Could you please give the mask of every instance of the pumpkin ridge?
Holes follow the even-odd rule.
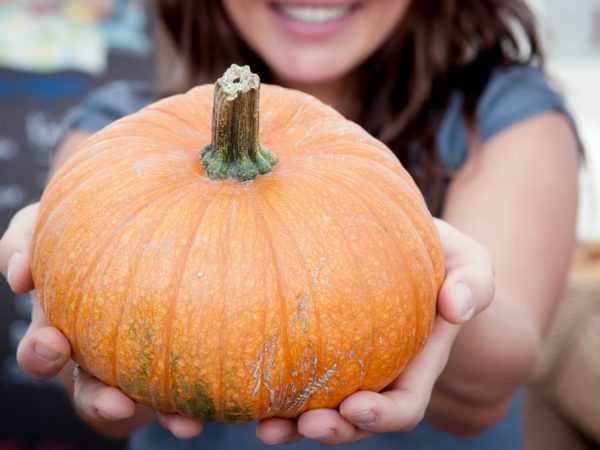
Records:
[[[165,373],[163,383],[163,391],[167,393],[170,404],[175,410],[175,403],[172,396],[173,392],[169,389],[170,373],[168,369],[170,366],[169,361],[171,353],[173,320],[167,320],[165,327],[164,361]],[[179,265],[175,270],[176,278],[173,284],[178,287],[174,290],[173,298],[169,305],[168,317],[173,317],[176,310],[177,301],[180,293],[182,284],[181,282],[185,273],[184,269],[192,249],[192,245],[188,245],[186,249],[179,258]],[[208,210],[215,198],[217,198],[222,189],[222,184],[216,192],[208,194],[204,191],[203,199],[208,198],[208,201],[200,202],[203,208],[198,208],[203,211],[198,214],[196,225],[191,228],[192,232],[188,235],[188,242],[190,242],[193,238],[197,234],[205,214]],[[206,395],[209,399],[208,389],[206,389]]]
[[[277,254],[274,247],[272,232],[267,223],[264,212],[254,197],[253,202],[258,212],[257,216],[262,224],[263,232],[273,259],[272,260],[275,267],[277,290],[279,294],[280,304],[280,314],[281,318],[280,333],[282,337],[282,345],[287,361],[293,361],[290,352],[290,343],[289,334],[287,328],[287,305],[285,304],[287,300],[282,290],[282,281],[279,269],[279,264]],[[290,367],[284,366],[288,375],[290,374]],[[269,409],[274,405],[270,405]]]
[[[117,323],[114,336],[116,342],[120,342],[122,331],[123,319],[126,315],[127,305],[130,291],[134,287],[133,284],[128,284],[124,298],[126,299],[123,303],[122,310]],[[127,386],[121,386],[120,379],[117,375],[118,359],[118,349],[113,352],[112,369],[113,367],[113,379],[116,380],[120,387],[125,390]],[[147,241],[151,241],[160,228],[161,222],[156,220],[154,230],[148,234],[145,240]],[[171,206],[176,204],[190,195],[190,191],[184,191],[181,196],[174,201],[169,199],[168,205]],[[131,279],[135,278],[141,269],[141,265],[136,265],[130,274]],[[169,193],[181,188],[182,185],[191,184],[189,181],[185,183],[182,183],[175,188],[168,191]],[[152,206],[157,207],[158,199],[163,196],[158,196],[151,202]],[[149,204],[145,204],[137,210],[140,211],[150,206]],[[150,371],[147,377],[149,383],[152,373]],[[139,385],[137,394],[140,395],[141,391]],[[167,196],[167,192],[165,192],[165,196]],[[121,227],[119,231],[123,231]],[[146,388],[146,392],[150,389]]]
[[[138,211],[145,209],[143,208],[152,207],[161,211],[172,207],[181,201],[187,198],[187,197],[195,195],[195,191],[184,190],[180,196],[175,200],[167,198],[168,204],[162,207],[158,206],[162,203],[162,197],[167,196],[171,192],[179,190],[183,187],[194,184],[192,180],[187,180],[187,181],[178,185],[174,188],[166,192],[163,187],[164,196],[159,195],[150,201],[145,203],[142,208],[139,208]],[[156,221],[154,229],[145,237],[144,241],[150,242],[156,234],[160,228],[162,221]],[[135,278],[141,269],[139,265],[131,272],[131,277]],[[122,322],[120,321],[117,330],[116,340],[119,341],[120,330]],[[112,366],[116,369],[117,365],[115,360]],[[124,310],[120,316],[120,319],[124,317]],[[127,304],[125,301],[124,307],[126,310]],[[128,287],[127,293],[129,291],[130,285]]]
[[[118,349],[114,348],[111,353],[110,363],[112,368],[112,378],[120,389],[127,393],[129,390],[128,386],[124,386],[124,382],[123,384],[122,381],[127,381],[123,376],[119,377],[116,365],[117,353]],[[120,329],[122,324],[122,319],[125,314],[119,314],[114,333],[115,340],[118,341],[118,337],[120,333]],[[124,298],[129,298],[129,293],[133,286],[129,285],[126,288]],[[132,278],[136,271],[136,270],[135,268],[128,271],[128,272]],[[114,255],[109,259],[109,263],[113,261],[116,255]],[[111,266],[108,263],[106,267],[107,269]],[[126,304],[126,300],[123,303],[124,306]]]
[[[170,367],[169,363],[171,354],[172,330],[172,320],[167,320],[167,324],[161,324],[168,330],[164,333],[166,343],[164,346],[164,366],[165,368],[162,381],[163,391],[167,393],[166,397],[176,411],[175,402],[173,398],[173,390],[169,388]],[[217,196],[218,192],[222,190],[221,185],[216,192],[209,192],[205,191],[202,199],[209,199],[203,203],[198,198],[196,203],[204,205],[204,210],[201,216],[198,220],[196,227],[192,227],[195,235],[200,226],[206,212],[212,205]],[[187,192],[180,198],[168,205],[166,209],[174,208],[179,201],[192,197],[196,200],[197,191]],[[201,396],[204,401],[211,400],[207,387],[203,384],[194,387],[195,392],[204,392]],[[180,287],[175,290],[173,298],[169,303],[169,311],[174,311],[177,305],[178,296]],[[183,267],[188,258],[192,247],[189,245],[180,257],[180,263]],[[159,409],[157,402],[155,402],[152,390],[148,388],[147,391],[152,401],[152,406]],[[184,270],[180,270],[174,269],[173,271],[180,281],[184,274]],[[149,384],[152,379],[153,372],[156,362],[150,370],[147,380]],[[158,230],[163,222],[157,222],[157,228]],[[189,184],[194,184],[195,180],[189,180]],[[186,408],[190,408],[189,404],[186,403]],[[174,285],[179,286],[179,282]],[[195,405],[196,410],[199,406]],[[173,412],[164,410],[164,412]],[[172,319],[173,315],[169,316]]]
[[[272,215],[279,223],[282,228],[288,232],[286,236],[290,241],[294,243],[294,247],[297,249],[298,255],[302,259],[307,274],[311,274],[311,269],[301,250],[301,247],[296,238],[287,224],[277,212],[268,199],[268,196],[265,195],[261,197],[262,199],[262,203],[268,208]],[[315,307],[314,310],[314,319],[318,329],[320,329],[321,317],[320,319],[319,308]],[[317,344],[320,354],[322,346],[320,334],[317,337]],[[286,204],[290,210],[294,210],[286,200],[288,199],[284,196],[280,196],[284,200],[281,202]],[[306,291],[312,292],[311,284],[309,282]],[[255,199],[256,208],[263,209],[257,203],[257,199]],[[292,359],[288,357],[288,361],[292,361]]]
[[[141,402],[156,409],[162,410],[166,409],[158,405],[156,389],[152,389],[152,378],[160,355],[156,354],[154,364],[149,364],[153,361],[146,361],[149,363],[143,366],[144,372],[143,380],[138,380],[138,389],[137,394],[142,397]],[[179,202],[185,200],[189,197],[196,197],[197,190],[185,190],[181,196],[175,200],[170,200],[169,203],[161,208],[156,208],[160,211],[162,211],[174,208]],[[146,237],[145,241],[151,242],[163,223],[162,221],[156,221],[156,226],[150,235]],[[135,278],[143,266],[138,265],[131,278]],[[140,388],[139,381],[145,381],[146,385],[145,391]],[[166,365],[164,370],[165,378],[169,376],[168,368],[171,366]],[[120,316],[121,318],[126,316],[125,312],[127,308],[127,303],[124,303],[124,310]],[[189,180],[181,185],[191,185],[195,184],[193,180]],[[150,326],[156,327],[158,325],[163,330],[162,325],[153,322]],[[167,363],[169,359],[170,351],[164,349],[167,356]],[[171,397],[172,392],[168,389],[166,397]],[[208,196],[210,204],[210,201],[215,197]],[[113,367],[116,371],[117,364],[115,363]],[[119,320],[119,331],[122,323]],[[160,396],[160,392],[157,394]]]
[[[220,292],[226,292],[225,286],[227,277],[229,270],[229,250],[228,245],[230,240],[231,222],[232,215],[228,213],[227,222],[227,226],[223,228],[226,230],[222,237],[223,246],[221,244],[221,260],[225,269],[223,275],[220,279]],[[217,409],[217,416],[219,420],[224,420],[225,400],[224,396],[225,390],[225,365],[222,358],[217,358],[219,367],[218,373],[220,374],[219,378],[219,386],[218,390],[219,394],[219,403]],[[224,338],[227,334],[227,320],[224,320],[227,303],[227,300],[222,300],[222,305],[219,317],[221,318],[221,323],[220,327],[221,331],[218,338],[219,354],[222,355],[226,354]]]
[[[258,384],[259,388],[257,392],[259,400],[258,410],[262,416],[263,411],[268,411],[268,405],[266,405],[265,396],[260,390],[260,384]],[[251,198],[255,213],[255,216],[258,218],[261,212],[258,207],[256,197],[256,191],[253,191],[250,197]],[[267,325],[266,321],[263,321],[262,332],[261,331],[262,338],[262,342],[269,342],[270,338],[267,331]],[[268,310],[269,306],[268,302],[263,302],[264,317],[268,317]],[[260,366],[256,366],[259,368],[256,370],[261,370]],[[263,375],[261,373],[261,378]]]

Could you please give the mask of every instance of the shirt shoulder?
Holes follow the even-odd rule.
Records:
[[[80,128],[91,133],[95,133],[117,119],[136,112],[156,100],[155,94],[149,84],[140,82],[134,82],[116,81],[100,87],[90,92],[79,105],[69,110],[64,118],[64,130]]]
[[[551,84],[546,74],[539,68],[522,65],[509,66],[511,67],[497,69],[492,75],[479,100],[476,110],[477,129],[480,141],[484,143],[492,139],[495,135],[539,114],[551,111],[561,112],[571,120],[563,97]],[[453,97],[449,108],[445,115],[437,136],[437,144],[440,157],[445,168],[451,171],[456,170],[465,162],[469,151],[469,138],[468,129],[461,113],[462,97],[457,93]]]

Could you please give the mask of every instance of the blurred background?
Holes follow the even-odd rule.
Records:
[[[152,25],[146,0],[0,0],[0,234],[4,231],[12,215],[23,206],[38,199],[45,184],[46,174],[53,151],[63,131],[62,118],[68,108],[79,103],[92,88],[117,79],[150,81],[154,71]],[[563,93],[576,120],[586,153],[586,162],[581,171],[581,200],[577,238],[583,243],[577,255],[578,271],[566,295],[576,297],[575,306],[563,313],[551,335],[551,341],[579,345],[577,339],[586,340],[596,361],[600,361],[599,320],[590,332],[598,339],[591,345],[587,336],[574,336],[572,330],[581,314],[589,314],[590,304],[597,305],[600,297],[600,247],[593,243],[600,241],[600,74],[600,0],[529,0],[538,15],[549,58],[548,68],[557,89]],[[104,449],[125,448],[125,443],[104,440],[80,423],[70,408],[68,399],[53,382],[38,383],[31,381],[19,371],[15,358],[16,347],[28,324],[31,303],[27,295],[13,296],[3,279],[0,283],[0,406],[0,449]],[[596,370],[595,393],[600,367],[590,368],[590,356],[585,347],[567,362],[559,358],[561,344],[549,345],[527,396],[526,409],[528,424],[527,449],[577,449],[596,448],[592,441],[600,442],[600,399],[563,371],[557,375],[557,366],[577,372]]]

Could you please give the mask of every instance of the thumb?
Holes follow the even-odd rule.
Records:
[[[444,252],[447,274],[439,293],[437,306],[439,314],[450,323],[459,324],[466,322],[472,317],[487,308],[494,298],[495,289],[494,270],[491,257],[485,248],[476,241],[445,222],[436,219],[437,225]]]

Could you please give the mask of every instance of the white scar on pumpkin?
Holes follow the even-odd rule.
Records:
[[[337,373],[337,366],[335,363],[331,369],[327,369],[323,375],[317,379],[311,382],[293,399],[286,402],[285,406],[285,410],[289,412],[297,411],[303,407],[310,398],[313,395],[321,390],[328,393],[328,389],[326,386],[327,382]]]
[[[326,260],[328,255],[327,249],[324,249],[323,253],[319,259],[319,261],[318,265],[316,269],[312,274],[312,283],[315,288],[319,283],[326,284],[327,284],[327,280],[325,279],[321,280],[320,277],[322,271]]]
[[[291,316],[289,328],[291,332],[290,337],[292,341],[294,340],[298,331],[302,333],[306,331],[310,317],[310,311],[308,307],[309,299],[309,295],[306,291],[301,297],[299,301],[298,310]]]
[[[271,337],[268,343],[265,344],[257,359],[253,364],[253,377],[255,381],[252,392],[253,397],[255,398],[259,391],[262,383],[266,389],[269,392],[271,400],[274,394],[273,390],[270,385],[272,381],[272,374],[271,374],[274,364],[275,357],[274,353],[278,336],[278,332],[275,332]],[[263,363],[265,357],[269,357],[264,365]],[[263,365],[266,366],[263,371]],[[264,383],[263,380],[263,372],[264,374]]]

